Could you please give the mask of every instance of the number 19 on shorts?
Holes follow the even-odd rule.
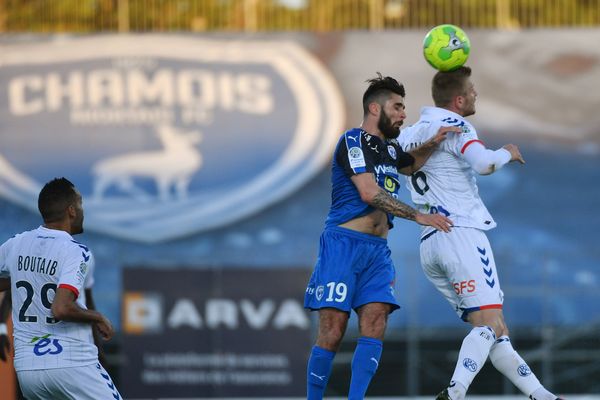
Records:
[[[347,286],[345,283],[329,282],[326,286],[327,296],[324,300],[328,302],[334,301],[339,303],[344,302],[347,296]]]

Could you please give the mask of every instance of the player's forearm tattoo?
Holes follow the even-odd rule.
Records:
[[[371,203],[372,206],[394,215],[398,217],[414,221],[416,219],[417,211],[413,208],[402,202],[394,198],[382,189],[376,194]]]

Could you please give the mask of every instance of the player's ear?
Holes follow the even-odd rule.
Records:
[[[461,110],[465,102],[465,97],[461,95],[457,95],[459,96],[454,97],[454,105],[456,109]]]
[[[75,218],[77,214],[77,212],[76,208],[74,204],[72,204],[68,206],[66,211],[68,216],[71,218]]]
[[[378,116],[381,110],[381,106],[379,103],[375,102],[371,102],[369,105],[369,111],[372,115],[377,116]]]

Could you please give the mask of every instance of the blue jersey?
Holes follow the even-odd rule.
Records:
[[[393,139],[384,141],[359,128],[354,128],[344,133],[337,144],[332,163],[332,204],[325,225],[329,227],[336,226],[358,217],[366,215],[374,211],[374,208],[361,200],[359,192],[350,178],[354,175],[362,173],[373,173],[379,186],[395,198],[400,188],[399,169],[412,165],[414,161],[413,157],[402,150],[397,140]],[[388,222],[391,229],[393,216],[388,214]]]

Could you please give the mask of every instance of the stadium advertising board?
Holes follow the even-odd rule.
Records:
[[[308,52],[298,45],[287,41],[212,39],[189,36],[152,35],[108,36],[81,38],[50,37],[42,42],[17,41],[3,45],[0,55],[0,196],[35,211],[37,195],[43,183],[56,176],[68,176],[80,189],[85,199],[87,229],[113,236],[143,242],[160,242],[228,224],[254,213],[292,193],[314,176],[327,162],[343,122],[343,107],[337,86],[325,68]]]
[[[302,297],[309,270],[271,270],[235,269],[213,270],[126,268],[122,279],[124,284],[122,323],[124,336],[122,349],[125,361],[122,367],[120,389],[129,398],[146,398],[169,397],[185,398],[238,396],[243,397],[301,396],[305,389],[305,368],[310,344],[309,317],[302,305]]]

